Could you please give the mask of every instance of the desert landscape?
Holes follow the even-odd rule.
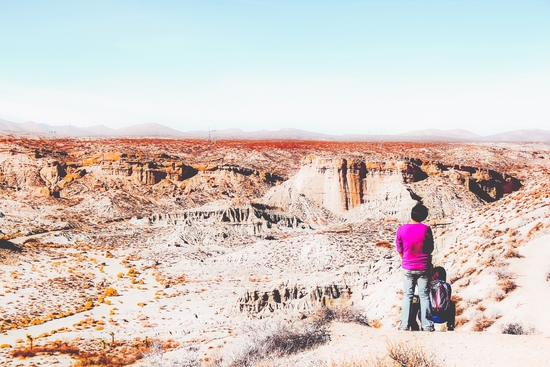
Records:
[[[545,311],[550,300],[550,175],[550,146],[546,143],[432,143],[170,139],[150,138],[48,138],[7,135],[0,138],[0,362],[7,366],[313,366],[420,365],[398,359],[400,349],[406,357],[420,352],[431,365],[452,366],[543,365],[550,345],[550,317]],[[393,248],[396,228],[409,220],[410,208],[420,200],[430,209],[429,221],[435,236],[434,264],[446,267],[457,308],[457,326],[454,333],[437,324],[435,333],[397,332],[402,293],[400,258]]]

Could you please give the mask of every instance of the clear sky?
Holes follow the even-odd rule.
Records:
[[[155,122],[181,130],[240,128],[247,131],[265,129],[296,128],[326,133],[390,134],[428,128],[463,128],[483,135],[522,128],[550,129],[550,1],[516,0],[397,1],[389,0],[335,1],[264,0],[129,1],[50,1],[0,0],[0,118],[18,122],[32,121],[58,125],[92,126],[102,124],[116,128],[142,123]]]

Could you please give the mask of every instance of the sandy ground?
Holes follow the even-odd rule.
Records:
[[[395,343],[403,342],[411,346],[420,346],[428,355],[432,353],[443,366],[469,367],[474,366],[539,366],[546,365],[550,356],[550,335],[524,335],[520,336],[488,333],[464,332],[407,332],[379,329],[352,324],[334,323],[331,329],[332,341],[326,345],[305,354],[299,358],[303,361],[310,359],[318,359],[326,361],[339,361],[382,356],[386,354],[388,342]]]

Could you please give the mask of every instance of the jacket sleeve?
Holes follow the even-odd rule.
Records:
[[[426,253],[430,254],[433,252],[434,248],[434,243],[433,234],[431,228],[432,227],[428,227],[424,240],[424,246]]]
[[[400,229],[398,229],[396,235],[396,242],[395,240],[396,246],[396,251],[399,253],[403,253],[403,242],[400,233]]]

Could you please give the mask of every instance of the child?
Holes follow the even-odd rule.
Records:
[[[432,316],[431,318],[434,323],[447,323],[447,331],[454,331],[456,307],[454,302],[450,300],[451,294],[451,288],[450,284],[446,283],[446,272],[444,268],[440,266],[433,268],[431,278],[431,288],[433,289],[434,282],[439,281],[445,282],[446,286],[445,287],[448,291],[447,298],[448,296],[448,307],[444,310],[435,310],[434,305],[430,305]],[[418,296],[416,294],[411,302],[408,326],[411,330],[419,330],[419,326],[417,322],[417,317],[420,318],[420,308]]]

